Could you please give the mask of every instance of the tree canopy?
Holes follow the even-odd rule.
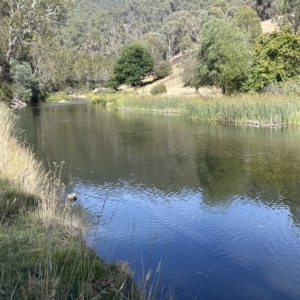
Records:
[[[283,0],[281,4],[281,12],[283,16],[284,17],[278,18],[279,22],[283,24],[283,25],[287,25],[291,27],[295,34],[299,34],[300,24],[300,1],[298,0]]]
[[[212,19],[204,25],[200,49],[197,56],[198,58],[198,62],[195,69],[194,82],[196,89],[203,85],[217,85],[221,86],[224,92],[229,94],[240,91],[247,78],[251,63],[251,48],[249,40],[249,34],[238,28],[235,22],[231,21],[216,19]]]
[[[141,85],[143,78],[148,75],[152,71],[154,63],[153,59],[149,51],[141,45],[137,43],[132,44],[124,47],[119,58],[118,58],[114,67],[114,74],[110,80],[110,84],[113,88],[117,88],[120,84],[127,84],[132,86],[136,86]]]
[[[45,37],[45,35],[50,33],[50,29],[54,29],[54,25],[62,24],[65,21],[67,13],[67,7],[73,3],[72,0],[47,0],[43,1],[29,0],[2,0],[0,6],[0,22],[1,46],[4,57],[2,64],[8,65],[11,59],[16,57],[21,47],[25,47],[37,41],[40,36]],[[1,71],[0,76],[4,74]],[[0,71],[4,69],[3,66]]]
[[[268,84],[273,83],[283,82],[300,74],[300,37],[296,36],[289,27],[285,26],[280,31],[276,31],[270,34],[259,37],[253,49],[254,53],[253,62],[249,78],[245,86],[246,91],[254,90],[255,91],[262,91]]]
[[[259,36],[262,32],[261,24],[260,19],[257,14],[251,7],[247,6],[240,8],[234,15],[234,19],[236,20],[238,26],[250,33],[251,37],[253,40]]]

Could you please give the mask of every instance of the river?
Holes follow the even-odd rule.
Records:
[[[88,243],[103,258],[109,261],[127,260],[135,271],[136,280],[144,277],[152,269],[150,284],[157,289],[156,299],[161,299],[171,293],[178,299],[300,299],[300,128],[242,126],[230,124],[198,123],[173,115],[122,112],[78,102],[69,104],[42,104],[22,110],[18,123],[28,143],[45,166],[64,161],[63,178],[68,190],[76,192],[78,200],[75,206],[83,210],[90,225],[86,238]]]

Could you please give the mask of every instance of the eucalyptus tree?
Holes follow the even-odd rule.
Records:
[[[258,37],[262,33],[262,29],[260,19],[257,14],[252,8],[248,6],[245,6],[241,8],[234,14],[234,18],[236,21],[238,26],[249,32],[251,36],[252,40],[253,40]]]
[[[281,3],[281,9],[282,17],[279,17],[278,20],[281,26],[282,25],[288,25],[291,27],[295,34],[299,34],[300,24],[300,1],[298,0],[283,0]]]
[[[46,0],[42,1],[36,0],[1,0],[0,7],[0,23],[2,39],[4,40],[3,45],[4,49],[3,50],[5,57],[3,64],[8,64],[12,58],[15,58],[18,48],[23,45],[29,45],[35,43],[39,37],[44,37],[52,33],[56,24],[56,28],[66,20],[67,12],[68,8],[73,4],[73,0]]]

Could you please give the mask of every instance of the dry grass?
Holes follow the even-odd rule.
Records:
[[[273,19],[270,20],[262,21],[261,24],[263,34],[268,33],[270,33],[276,30],[278,30],[278,27],[276,21]]]
[[[127,92],[131,93],[135,93],[141,96],[151,95],[150,90],[156,85],[163,83],[167,89],[167,93],[163,95],[172,96],[195,96],[198,94],[195,88],[189,87],[185,87],[181,75],[183,71],[183,66],[179,60],[177,63],[172,65],[172,71],[171,75],[159,80],[151,81],[149,78],[145,81],[151,82],[144,86],[139,88],[135,88],[126,86],[121,86],[120,89]],[[203,88],[202,92],[206,91],[210,93],[210,89]]]

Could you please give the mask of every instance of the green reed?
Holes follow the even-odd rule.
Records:
[[[224,96],[211,98],[193,97],[178,97],[162,96],[158,97],[150,96],[140,96],[127,94],[129,95],[120,97],[116,100],[115,107],[122,110],[130,110],[149,111],[165,113],[179,113],[185,117],[200,120],[223,122],[241,122],[245,123],[278,124],[300,125],[300,100],[297,96],[273,95],[246,95]]]

